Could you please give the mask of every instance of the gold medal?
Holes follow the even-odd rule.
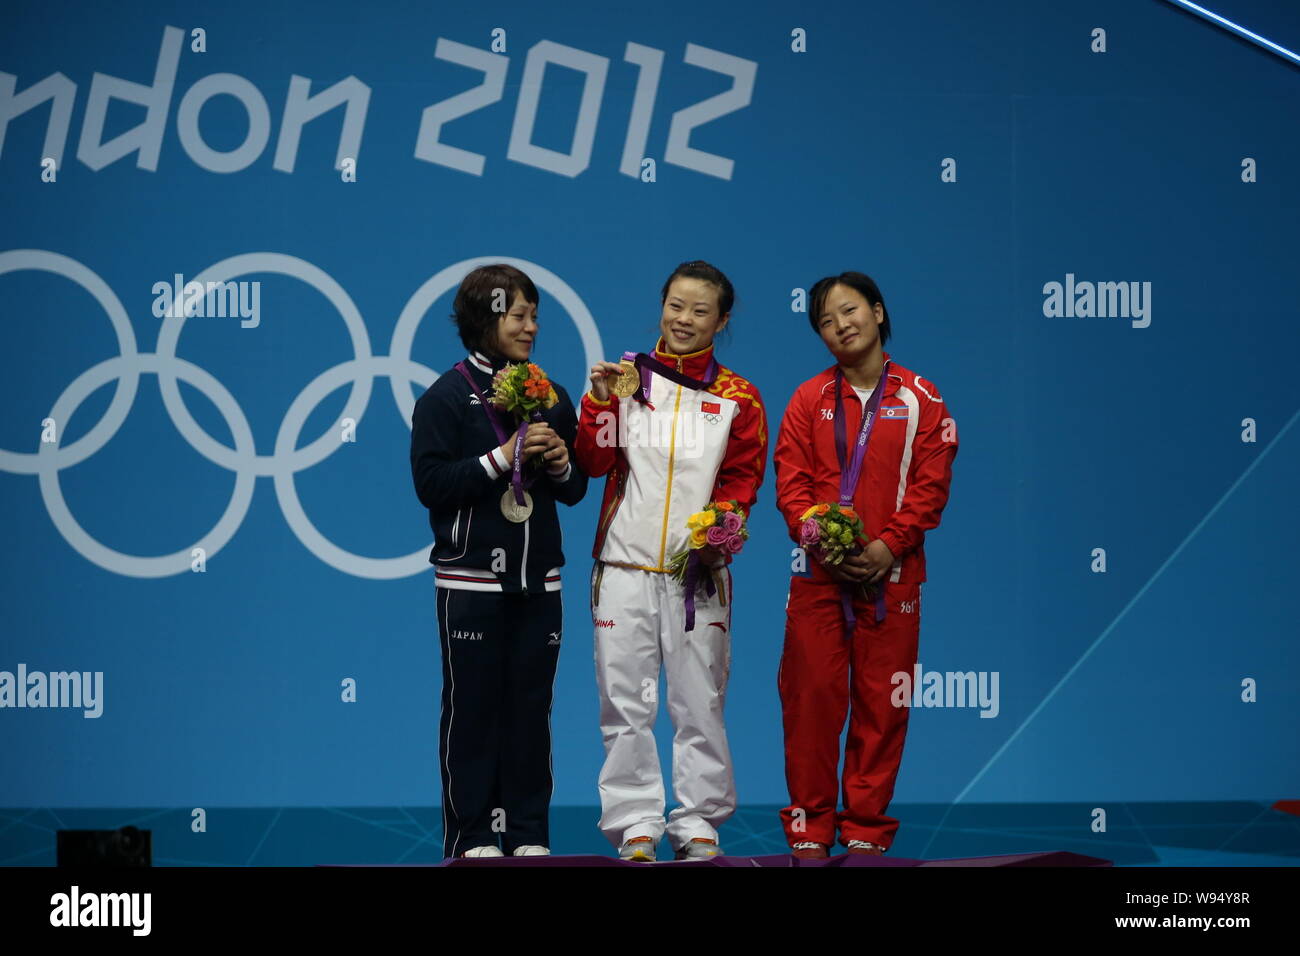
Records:
[[[630,361],[624,360],[620,363],[621,371],[610,387],[611,391],[619,397],[630,397],[640,388],[641,382],[639,372],[634,363]]]
[[[500,506],[503,514],[509,521],[517,523],[524,522],[531,516],[533,509],[533,501],[528,491],[523,491],[523,504],[516,503],[513,487],[508,487],[502,497]]]

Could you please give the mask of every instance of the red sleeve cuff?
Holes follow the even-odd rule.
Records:
[[[903,554],[906,549],[905,543],[901,536],[889,529],[884,529],[879,536],[879,539],[886,545],[893,555],[895,559],[899,559]]]

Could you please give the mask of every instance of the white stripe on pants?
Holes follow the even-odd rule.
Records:
[[[696,837],[717,839],[717,827],[733,814],[736,804],[734,777],[723,719],[725,692],[730,665],[731,577],[728,569],[718,574],[727,591],[725,606],[722,594],[697,591],[694,630],[686,632],[683,588],[666,574],[608,565],[593,570],[593,586],[599,574],[599,593],[592,586],[596,676],[600,699],[600,722],[607,757],[598,778],[602,809],[600,829],[615,847],[634,836],[650,836],[657,842],[666,831],[675,850]],[[665,794],[654,732],[661,661],[666,674],[668,710],[675,730],[673,746],[673,791],[679,803],[664,824]]]

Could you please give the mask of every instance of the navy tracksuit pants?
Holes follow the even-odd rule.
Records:
[[[499,846],[508,855],[523,845],[549,846],[548,813],[552,790],[550,712],[562,631],[561,591],[521,594],[438,588],[437,605],[443,668],[440,745],[445,856],[455,857],[477,846]]]

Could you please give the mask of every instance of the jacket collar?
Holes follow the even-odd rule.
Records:
[[[477,350],[471,352],[467,358],[467,363],[484,374],[491,376],[507,364],[507,360],[503,357],[494,357]]]
[[[894,366],[890,368],[882,398],[895,395],[901,383],[901,377]],[[833,394],[833,386],[837,365],[832,365],[824,371],[826,382],[823,388],[824,392]],[[857,393],[845,378],[841,387],[841,393],[846,397],[854,397]],[[882,361],[891,361],[891,355],[887,351],[882,353]]]
[[[684,374],[697,379],[702,378],[708,367],[711,358],[713,358],[714,347],[712,343],[704,349],[695,352],[679,355],[666,350],[662,335],[658,340],[652,356],[667,365]]]

